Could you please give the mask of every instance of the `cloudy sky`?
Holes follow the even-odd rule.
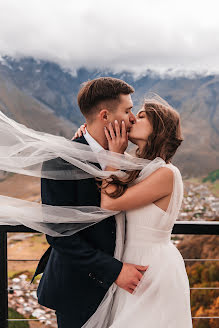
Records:
[[[137,72],[142,72],[148,68],[157,70],[162,72],[170,69],[178,71],[219,72],[219,0],[213,0],[130,0],[76,0],[0,0],[0,55],[21,56],[32,56],[36,58],[52,60],[73,70],[82,66],[90,68],[108,68],[117,71],[125,69]]]

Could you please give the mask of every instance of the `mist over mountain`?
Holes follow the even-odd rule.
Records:
[[[5,56],[0,62],[0,104],[8,115],[20,122],[39,130],[69,136],[72,132],[72,125],[77,126],[84,121],[77,105],[77,94],[82,82],[101,76],[110,76],[120,78],[131,84],[136,90],[133,96],[134,112],[138,111],[147,92],[151,91],[157,93],[167,101],[180,112],[185,140],[174,160],[185,175],[193,176],[204,175],[218,168],[219,156],[219,75],[200,76],[202,75],[180,76],[159,75],[149,70],[143,75],[137,78],[128,72],[115,73],[108,71],[91,70],[84,68],[78,69],[74,74],[55,63],[46,61],[41,61],[31,58],[15,59]]]

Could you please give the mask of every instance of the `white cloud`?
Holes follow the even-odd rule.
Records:
[[[162,71],[169,68],[201,71],[206,70],[219,72],[219,24],[218,13],[219,5],[217,0],[200,1],[196,0],[143,0],[113,0],[109,1],[91,0],[78,1],[70,0],[0,0],[0,53],[15,56],[32,56],[36,58],[53,60],[64,66],[74,69],[82,66],[103,68],[107,67],[116,70],[126,69],[140,72],[148,68]]]

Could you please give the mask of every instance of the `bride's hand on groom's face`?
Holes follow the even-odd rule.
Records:
[[[86,133],[86,128],[87,124],[85,122],[84,124],[80,126],[80,129],[79,127],[75,134],[73,138],[71,139],[74,140],[80,137],[84,134]]]
[[[104,128],[106,138],[107,138],[108,143],[108,147],[110,151],[123,154],[125,151],[128,145],[128,134],[126,130],[125,122],[123,120],[120,128],[118,121],[116,120],[114,125],[114,129],[112,123],[109,123],[109,126]]]

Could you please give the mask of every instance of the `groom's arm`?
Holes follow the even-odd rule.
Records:
[[[82,274],[86,274],[89,278],[97,282],[101,286],[106,289],[107,289],[115,282],[119,275],[122,269],[123,263],[119,261],[107,254],[97,249],[95,249],[88,243],[84,240],[80,233],[76,233],[74,236],[66,237],[56,237],[46,236],[48,243],[57,251],[65,257],[74,265],[76,270],[80,271]]]
[[[91,279],[96,282],[104,288],[108,289],[113,282],[117,279],[122,269],[123,263],[117,260],[113,257],[99,250],[92,247],[83,237],[83,232],[79,232],[71,236],[65,237],[56,237],[46,236],[47,240],[50,245],[70,262],[74,265],[76,269],[85,274]],[[41,189],[42,203],[55,206],[62,206],[68,204],[78,206],[77,192],[79,180],[68,181],[47,179],[41,178]],[[42,168],[46,169],[46,163]]]

